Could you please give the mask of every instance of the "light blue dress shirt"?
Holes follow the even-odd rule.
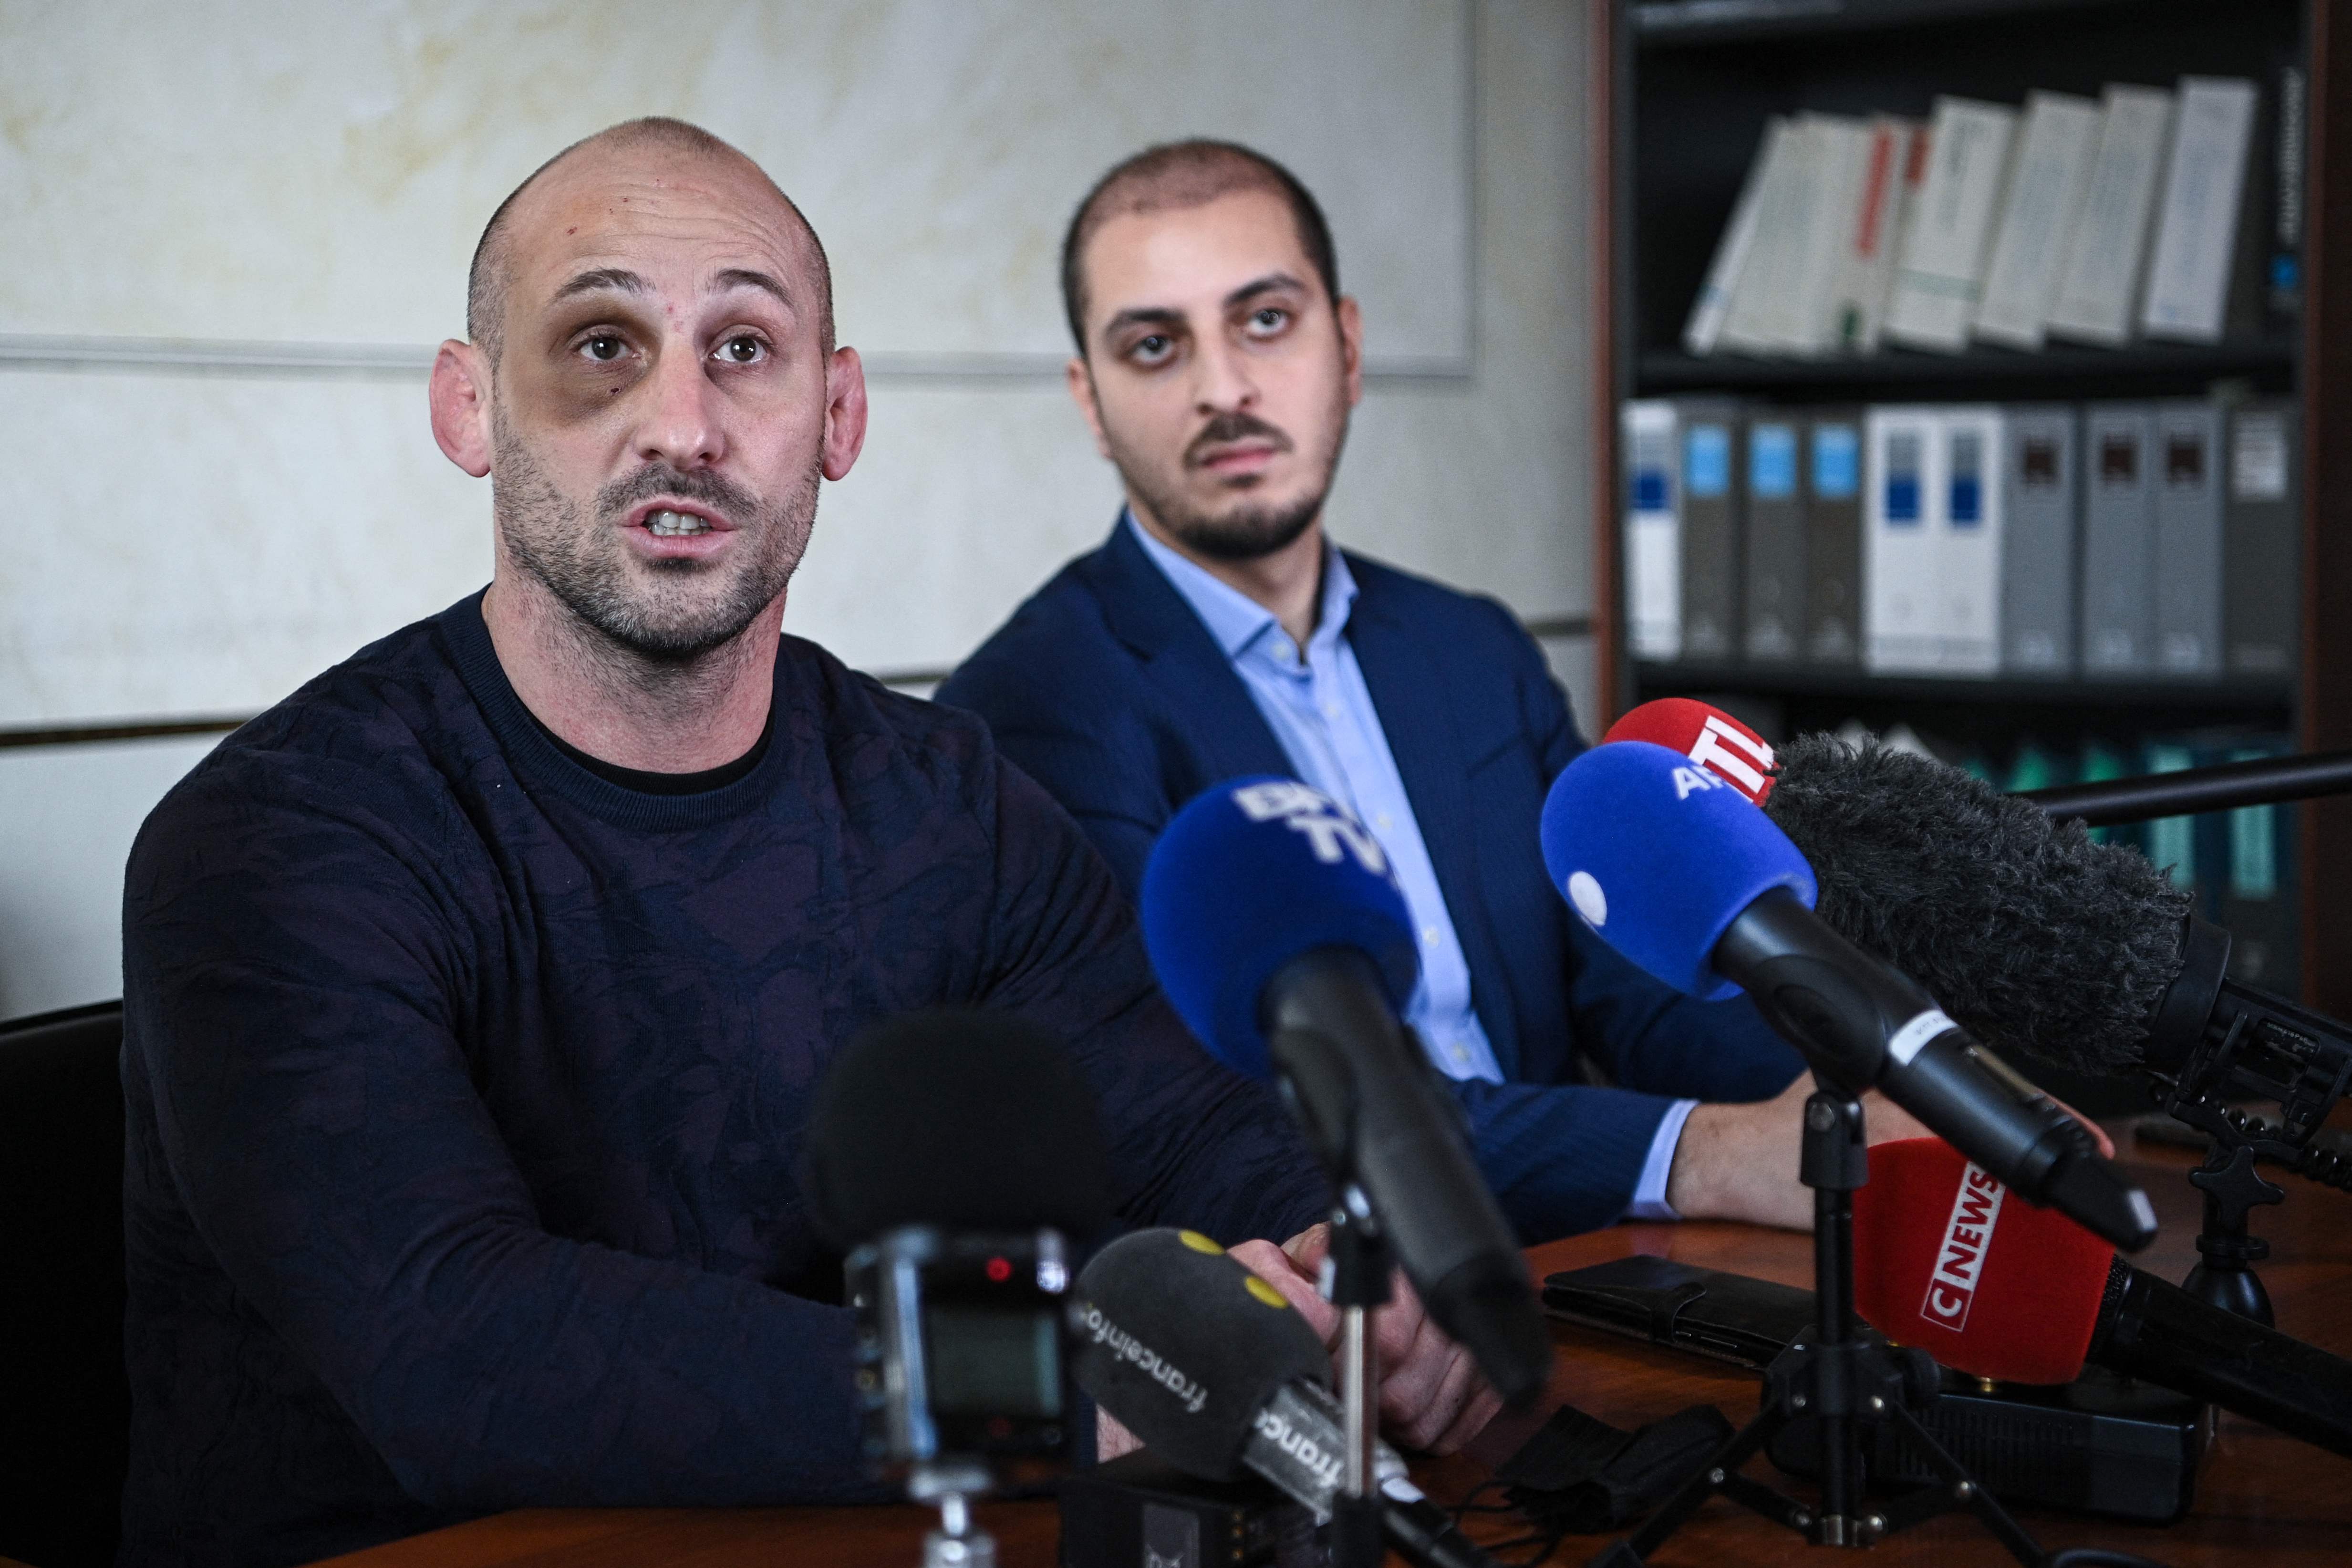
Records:
[[[1141,547],[1198,616],[1237,674],[1301,779],[1347,805],[1378,838],[1395,870],[1418,936],[1422,976],[1404,1015],[1437,1068],[1452,1079],[1503,1082],[1502,1071],[1473,1004],[1468,966],[1423,840],[1353,648],[1344,635],[1358,589],[1342,555],[1326,541],[1318,617],[1302,655],[1272,612],[1156,539],[1129,514],[1123,521]],[[1695,1101],[1677,1101],[1660,1122],[1626,1218],[1676,1218],[1664,1197],[1678,1136]]]

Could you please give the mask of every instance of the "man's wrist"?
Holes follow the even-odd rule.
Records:
[[[1730,1141],[1727,1122],[1740,1108],[1723,1104],[1696,1105],[1685,1121],[1671,1165],[1666,1186],[1665,1201],[1681,1218],[1712,1218],[1718,1213],[1721,1190],[1720,1159]]]
[[[1635,1221],[1673,1221],[1682,1217],[1681,1208],[1671,1199],[1671,1179],[1690,1116],[1700,1107],[1696,1100],[1679,1100],[1669,1106],[1657,1125],[1624,1218]]]

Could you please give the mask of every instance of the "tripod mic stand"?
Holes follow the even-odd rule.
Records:
[[[1803,1339],[1792,1344],[1769,1366],[1759,1415],[1707,1459],[1634,1534],[1613,1543],[1592,1560],[1593,1568],[1639,1568],[1712,1496],[1719,1494],[1822,1545],[1861,1547],[1946,1511],[1966,1508],[2025,1568],[2045,1568],[2049,1557],[2021,1524],[1925,1429],[1915,1414],[1937,1397],[1937,1368],[1923,1351],[1895,1349],[1857,1320],[1853,1310],[1853,1193],[1868,1181],[1863,1110],[1854,1095],[1816,1072],[1817,1089],[1806,1103],[1800,1179],[1815,1193],[1815,1323]],[[1822,1458],[1821,1500],[1815,1508],[1741,1473],[1741,1467],[1792,1421],[1805,1416],[1818,1421]],[[1874,1426],[1889,1425],[1938,1480],[1879,1508],[1864,1500],[1864,1458]]]

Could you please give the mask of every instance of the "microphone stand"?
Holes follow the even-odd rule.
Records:
[[[1857,1319],[1853,1310],[1853,1194],[1869,1179],[1863,1112],[1858,1098],[1815,1069],[1817,1090],[1806,1102],[1800,1179],[1814,1192],[1815,1321],[1810,1331],[1770,1363],[1758,1415],[1709,1458],[1634,1534],[1613,1543],[1591,1561],[1593,1568],[1641,1568],[1710,1497],[1719,1494],[1819,1545],[1860,1548],[1946,1511],[1965,1509],[2025,1568],[2045,1568],[2051,1560],[2030,1533],[1928,1433],[1914,1413],[1931,1404],[1938,1391],[1938,1370],[1924,1351],[1895,1348]],[[1809,1417],[1816,1420],[1822,1460],[1819,1506],[1815,1509],[1740,1471],[1790,1422]],[[1921,1459],[1938,1479],[1878,1508],[1865,1501],[1866,1456],[1882,1424]]]
[[[1379,1348],[1371,1313],[1390,1300],[1393,1258],[1362,1192],[1351,1179],[1342,1183],[1332,1213],[1323,1294],[1342,1314],[1341,1395],[1344,1439],[1342,1479],[1334,1498],[1329,1546],[1331,1568],[1379,1568],[1385,1557],[1383,1514],[1375,1463],[1378,1430]]]

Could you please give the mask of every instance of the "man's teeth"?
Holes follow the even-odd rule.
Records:
[[[645,524],[648,532],[658,537],[676,537],[699,535],[712,531],[712,524],[701,516],[661,509],[649,514]]]

